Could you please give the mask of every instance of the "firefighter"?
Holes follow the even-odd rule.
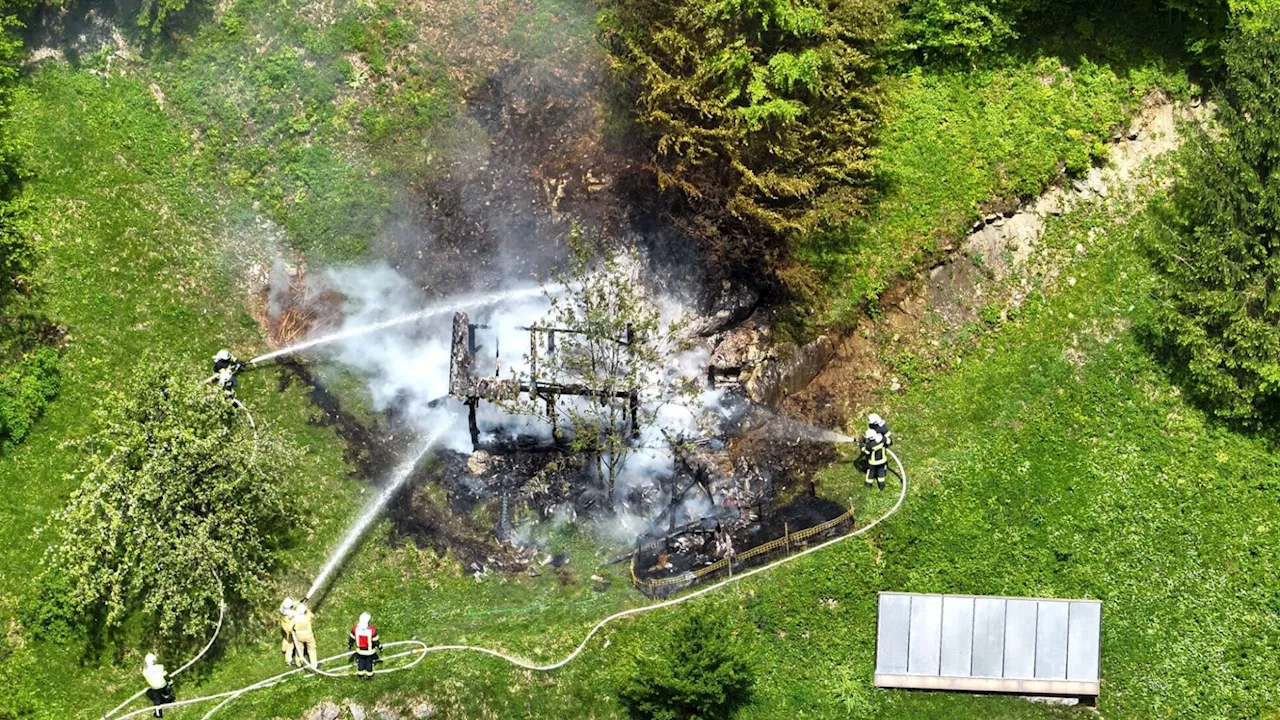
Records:
[[[279,608],[281,636],[281,648],[286,664],[292,667],[297,667],[297,647],[294,640],[294,628],[295,624],[293,615],[295,603],[291,597],[286,597]]]
[[[884,436],[874,430],[868,429],[865,434],[862,444],[862,453],[867,455],[868,467],[866,477],[866,487],[870,488],[874,481],[880,490],[884,489],[887,470],[887,456],[886,445]]]
[[[377,628],[370,624],[371,615],[367,612],[361,614],[357,623],[351,630],[348,641],[348,651],[354,650],[353,657],[357,664],[357,675],[365,679],[372,679],[374,672],[374,665],[378,660],[378,653],[382,646],[378,634]]]
[[[296,646],[297,662],[315,668],[317,659],[315,647],[315,639],[312,627],[313,615],[304,600],[296,605],[293,615],[293,638]]]
[[[221,349],[213,358],[214,382],[227,393],[233,393],[238,385],[236,374],[245,367],[244,363],[236,358],[226,349]]]
[[[883,436],[886,447],[891,447],[893,443],[893,438],[891,432],[882,417],[874,413],[868,416],[868,429],[876,432]]]
[[[155,706],[159,706],[174,702],[174,694],[172,682],[163,665],[159,664],[155,653],[148,653],[145,657],[143,674],[148,686],[146,693]],[[154,710],[153,717],[158,718],[163,718],[163,709],[158,707]]]

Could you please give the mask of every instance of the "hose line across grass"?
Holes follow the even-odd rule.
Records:
[[[539,664],[492,649],[467,645],[449,645],[429,646],[417,640],[399,641],[385,644],[384,649],[411,645],[414,649],[399,652],[382,658],[387,661],[406,657],[413,657],[409,663],[394,667],[375,670],[376,675],[408,670],[420,663],[428,653],[448,651],[471,652],[493,656],[521,668],[541,672],[554,671],[568,664],[580,655],[594,636],[607,625],[623,618],[677,605],[711,593],[755,575],[766,572],[805,556],[867,532],[897,512],[905,500],[908,484],[907,474],[899,458],[892,450],[887,450],[897,467],[901,483],[899,497],[890,509],[868,525],[841,536],[823,542],[774,562],[729,577],[699,590],[667,600],[614,613],[595,624],[576,648],[561,660],[548,664]],[[351,653],[345,652],[318,661],[314,667],[296,668],[239,689],[141,709],[119,716],[113,720],[125,720],[152,712],[157,709],[169,709],[216,700],[222,700],[204,716],[202,720],[208,720],[218,711],[235,699],[249,692],[282,683],[292,676],[309,671],[316,675],[333,678],[349,676],[354,673],[348,671],[334,672],[323,670],[323,666],[341,659],[349,660]],[[103,716],[103,720],[110,720],[117,709]]]
[[[219,586],[220,590],[219,594],[221,598],[219,602],[220,614],[213,633],[201,651],[169,676],[175,677],[196,663],[211,649],[219,634],[224,622],[226,609],[225,594],[221,580],[216,571],[210,570]],[[144,688],[104,715],[102,719],[106,720],[145,694],[147,688]]]

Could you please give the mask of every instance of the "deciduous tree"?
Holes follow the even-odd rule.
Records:
[[[160,635],[176,639],[205,636],[216,616],[223,589],[230,600],[259,597],[289,530],[281,481],[295,464],[299,451],[268,428],[251,429],[246,417],[222,392],[167,364],[145,364],[134,378],[104,398],[96,414],[98,429],[84,444],[85,455],[73,475],[79,487],[48,529],[55,536],[46,557],[42,591],[53,612],[76,624],[93,618],[98,632],[108,633],[140,613]]]

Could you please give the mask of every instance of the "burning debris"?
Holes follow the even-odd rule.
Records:
[[[479,448],[480,432],[477,420],[477,408],[481,400],[500,403],[513,401],[522,394],[546,403],[549,415],[554,418],[556,401],[562,396],[625,399],[630,405],[630,421],[633,435],[638,432],[637,415],[640,399],[637,391],[603,391],[578,383],[561,382],[556,378],[539,380],[538,371],[538,348],[544,341],[543,354],[555,353],[556,347],[556,335],[575,331],[555,328],[528,327],[530,352],[528,356],[530,374],[527,383],[517,378],[473,377],[472,368],[478,352],[477,332],[488,328],[483,325],[472,324],[467,313],[459,312],[454,315],[449,372],[449,394],[468,407],[469,426],[473,448]],[[495,341],[494,358],[495,374],[501,371],[500,346]],[[633,342],[628,324],[628,337],[618,341],[625,344]]]

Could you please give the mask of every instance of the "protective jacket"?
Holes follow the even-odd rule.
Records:
[[[293,638],[295,627],[295,622],[291,611],[282,613],[280,619],[280,625],[282,641],[282,650],[289,651],[293,646]]]
[[[376,655],[381,648],[377,628],[372,625],[357,625],[352,628],[349,636],[348,649],[353,650],[359,655]]]
[[[165,688],[171,683],[163,665],[159,664],[153,664],[143,669],[144,678],[151,689],[157,690],[161,690]]]
[[[313,613],[307,608],[303,608],[300,612],[296,612],[293,616],[293,633],[299,643],[314,643],[314,636],[312,627]]]
[[[864,440],[862,450],[864,454],[868,455],[868,464],[874,466],[885,465],[887,461],[885,437],[881,434],[876,438]]]

